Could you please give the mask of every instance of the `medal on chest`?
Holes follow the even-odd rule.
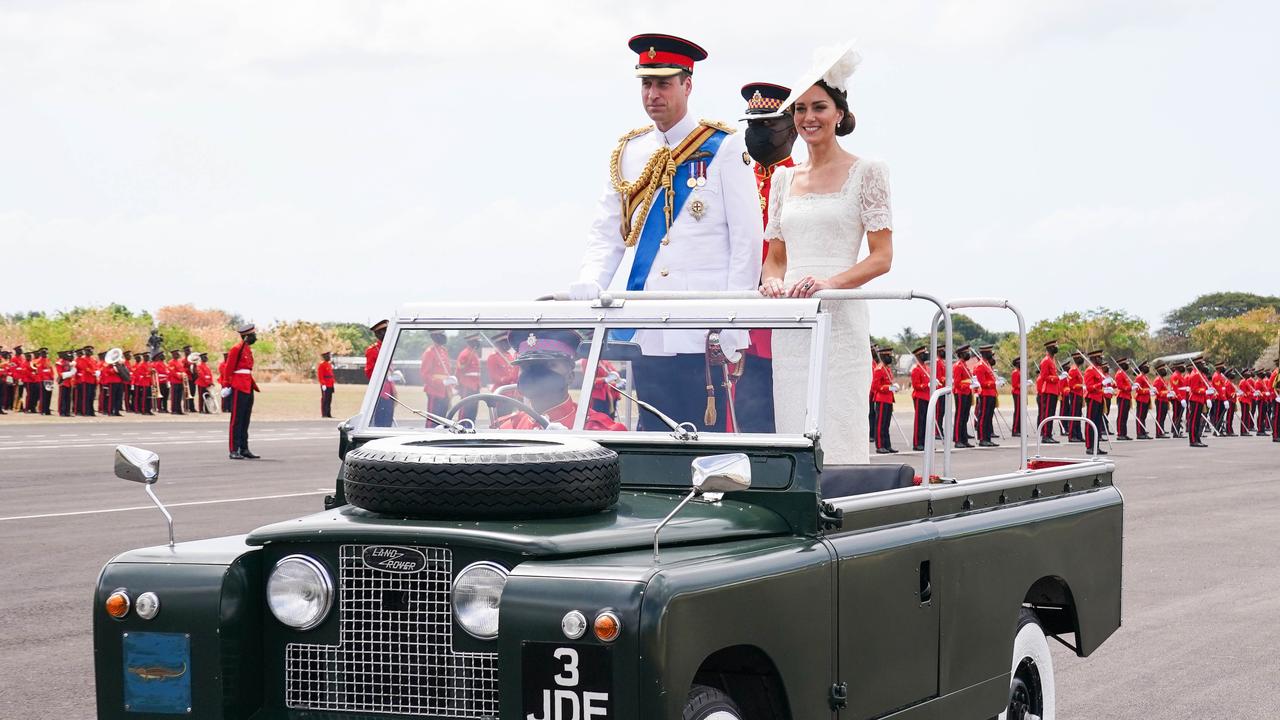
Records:
[[[685,184],[695,191],[689,201],[688,206],[690,214],[696,221],[700,221],[708,209],[707,203],[697,194],[697,189],[704,187],[707,182],[707,160],[700,159],[691,163],[691,174]]]

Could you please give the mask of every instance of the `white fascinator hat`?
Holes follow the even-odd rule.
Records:
[[[809,68],[792,87],[791,93],[783,103],[781,109],[789,108],[798,98],[821,80],[831,87],[847,93],[848,82],[856,70],[862,59],[860,54],[856,49],[856,41],[850,41],[841,45],[818,47],[813,54],[813,60]]]

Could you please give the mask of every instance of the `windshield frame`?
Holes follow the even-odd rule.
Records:
[[[499,328],[513,332],[553,329],[592,330],[592,342],[578,397],[590,397],[603,343],[596,341],[616,329],[706,329],[710,327],[797,329],[809,330],[809,369],[806,413],[803,433],[751,433],[703,432],[700,436],[708,442],[795,445],[799,440],[809,444],[817,438],[823,409],[822,379],[826,370],[826,351],[830,318],[815,299],[789,299],[785,300],[637,300],[617,301],[608,307],[589,302],[436,303],[409,305],[401,308],[390,322],[372,376],[364,396],[355,430],[360,435],[388,436],[449,431],[443,428],[385,427],[371,425],[380,380],[386,377],[402,333],[409,331],[440,330],[472,331]],[[645,431],[600,432],[584,430],[589,403],[580,402],[570,433],[597,438],[606,437],[628,441],[674,441],[668,433]]]

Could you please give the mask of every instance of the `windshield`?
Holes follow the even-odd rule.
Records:
[[[448,329],[407,326],[388,336],[381,352],[391,357],[370,380],[376,390],[369,416],[369,427],[406,429],[547,430],[656,433],[689,432],[758,433],[800,435],[806,431],[811,331],[807,328],[650,328],[518,326]]]

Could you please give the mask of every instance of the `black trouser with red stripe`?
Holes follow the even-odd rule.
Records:
[[[968,431],[973,397],[970,393],[956,396],[957,406],[957,414],[954,425],[953,438],[953,442],[957,444],[963,443],[967,443],[970,438]]]
[[[123,406],[124,398],[124,383],[115,383],[109,386],[111,402],[111,409],[110,414],[117,416],[121,415],[121,410]]]
[[[1136,413],[1137,436],[1141,438],[1150,436],[1148,420],[1151,405],[1149,401],[1138,401]]]
[[[1155,434],[1157,438],[1161,438],[1166,437],[1165,427],[1165,423],[1169,413],[1170,407],[1170,401],[1163,399],[1156,402],[1156,416],[1155,421],[1156,423]]]
[[[75,387],[59,386],[58,412],[59,416],[70,417],[72,413],[72,401],[75,390]]]
[[[1280,440],[1280,423],[1276,423],[1276,416],[1278,411],[1280,411],[1280,401],[1271,402],[1271,407],[1268,414],[1272,429],[1272,436],[1273,440]]]
[[[996,398],[992,396],[976,395],[977,406],[976,411],[976,423],[977,435],[980,442],[989,442],[994,434],[994,415]]]
[[[877,449],[892,449],[892,445],[889,430],[889,425],[892,417],[893,407],[893,403],[883,402],[874,402],[875,418],[875,435],[874,439]]]
[[[1014,409],[1011,428],[1011,432],[1015,437],[1021,435],[1022,413],[1023,408],[1019,392],[1011,393]]]
[[[1203,412],[1204,414],[1204,404],[1188,400],[1186,424],[1188,438],[1190,444],[1202,443],[1202,434],[1204,423]]]
[[[1040,431],[1042,439],[1050,439],[1053,435],[1053,422],[1044,423],[1045,418],[1055,415],[1057,411],[1058,395],[1051,393],[1037,394],[1038,415],[1037,423],[1042,425]]]
[[[1241,434],[1254,432],[1254,418],[1255,404],[1251,402],[1240,402],[1240,409],[1241,416],[1240,425],[1240,430]]]
[[[38,402],[42,393],[42,385],[38,382],[27,382],[25,391],[26,395],[25,402],[25,412],[32,413],[38,412]]]
[[[248,431],[254,400],[254,392],[243,392],[233,389],[230,397],[231,403],[231,416],[229,426],[229,449],[231,453],[248,450]]]
[[[321,386],[321,418],[332,418],[331,410],[334,391],[334,386]]]
[[[915,415],[914,418],[912,442],[913,448],[919,448],[925,446],[925,438],[928,407],[928,399],[913,398],[913,403]]]
[[[40,394],[39,403],[39,413],[46,415],[50,415],[53,396],[53,390],[45,388],[43,383],[40,383],[39,390]]]
[[[177,383],[170,383],[170,390],[169,394],[170,404],[170,413],[178,415],[184,414],[183,406],[185,383],[179,382]]]
[[[1236,411],[1236,403],[1230,400],[1224,401],[1226,406],[1225,410],[1224,425],[1226,434],[1235,434],[1234,426]]]
[[[1116,433],[1118,437],[1123,438],[1129,437],[1128,430],[1128,423],[1130,410],[1133,402],[1127,398],[1116,398],[1117,414],[1117,422]]]
[[[1098,444],[1098,433],[1102,432],[1104,419],[1104,401],[1092,400],[1086,400],[1086,416],[1093,424],[1082,422],[1076,424],[1083,425],[1084,439],[1088,451],[1093,452]]]
[[[935,402],[935,436],[939,438],[943,437],[945,422],[945,414],[947,405],[946,400],[946,396],[941,396]]]
[[[1172,401],[1173,414],[1172,419],[1172,428],[1175,435],[1181,434],[1183,430],[1183,416],[1184,412],[1183,401],[1178,399]]]

